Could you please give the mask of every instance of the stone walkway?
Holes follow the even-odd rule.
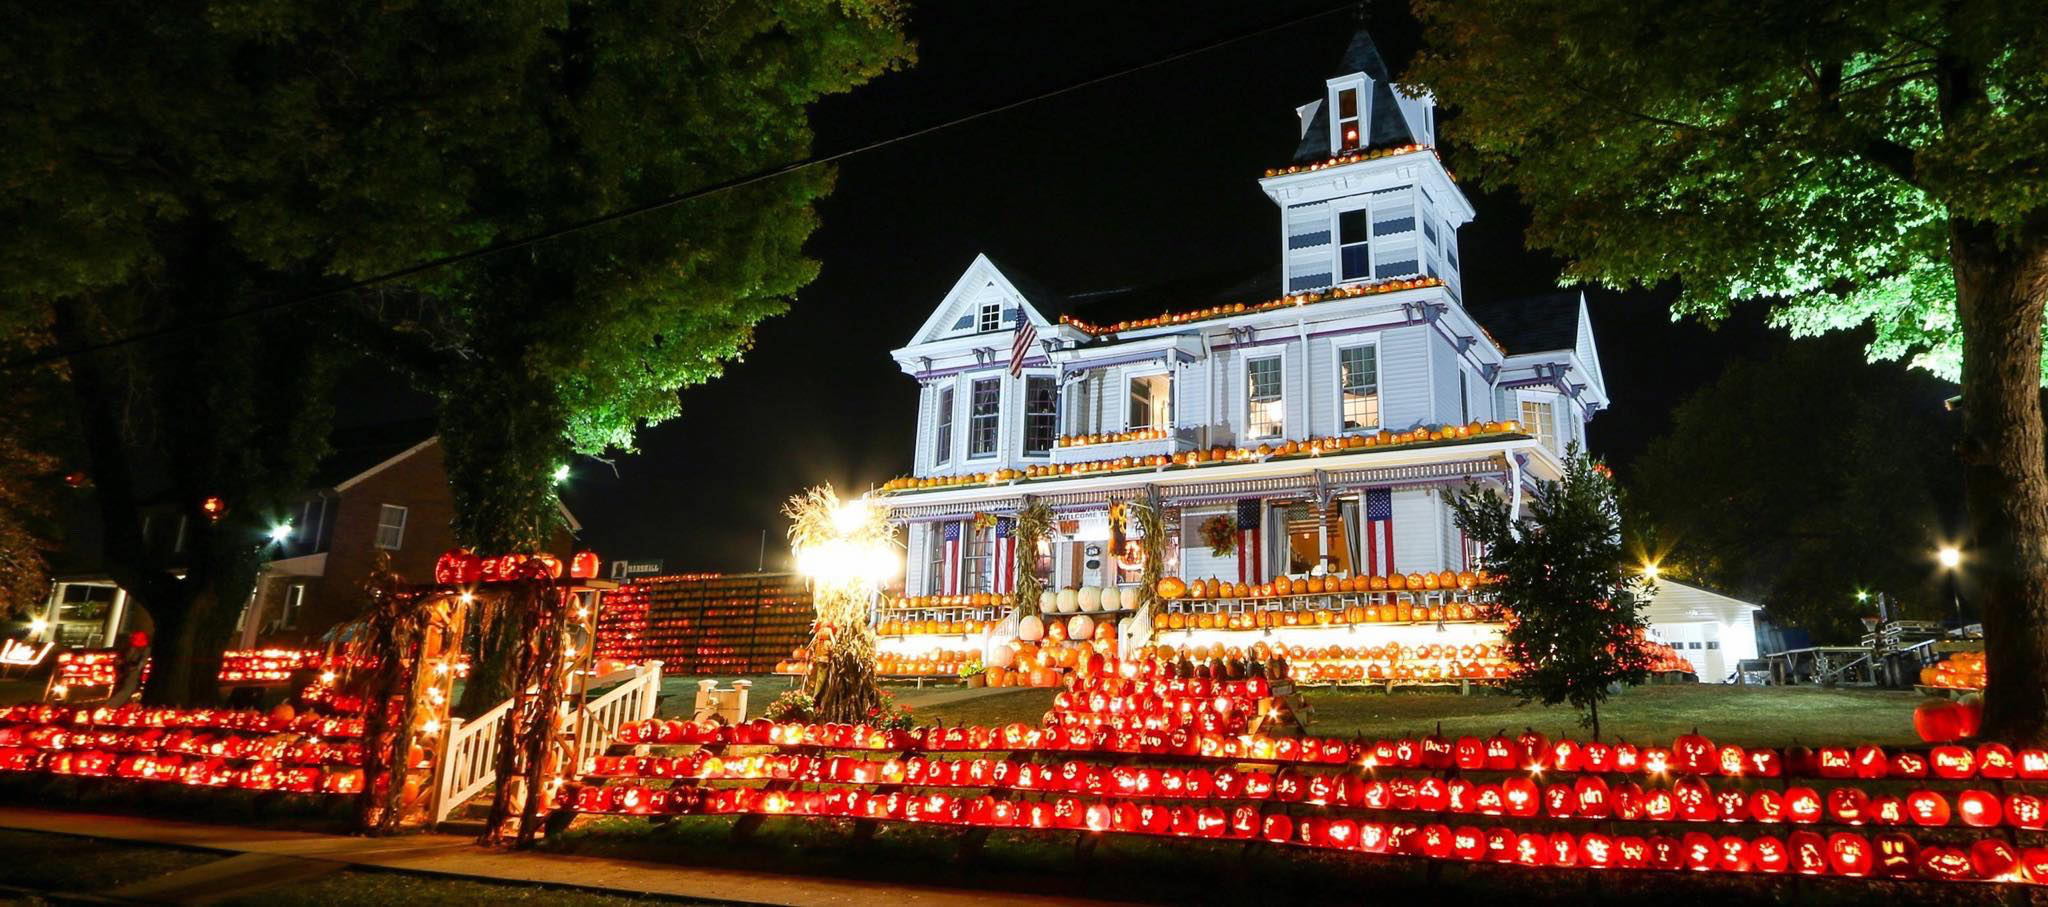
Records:
[[[422,834],[385,838],[368,838],[17,807],[0,807],[0,827],[225,852],[225,859],[107,893],[113,896],[155,903],[202,903],[356,867],[442,875],[500,882],[556,885],[635,895],[654,895],[740,903],[791,905],[887,905],[891,907],[964,907],[991,904],[1076,904],[1105,903],[1024,894],[778,874],[745,870],[679,866],[590,856],[499,851],[477,847],[467,836]]]

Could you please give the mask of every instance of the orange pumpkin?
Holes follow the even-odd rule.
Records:
[[[1161,598],[1169,601],[1179,599],[1185,595],[1188,589],[1186,582],[1177,577],[1168,576],[1161,579],[1158,584],[1158,593]]]

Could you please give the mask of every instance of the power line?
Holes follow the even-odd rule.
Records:
[[[340,296],[441,268],[525,247],[807,169],[828,164],[1156,68],[1354,8],[1354,2],[1346,4],[1299,16],[1180,52],[923,127],[822,156],[811,156],[521,237],[430,260],[313,293],[261,303],[228,312],[141,331],[68,350],[54,350],[17,358],[0,366],[1,373],[116,348]]]

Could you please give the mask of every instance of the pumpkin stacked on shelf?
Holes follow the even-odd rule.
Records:
[[[1044,591],[1040,597],[1039,610],[1045,614],[1065,614],[1134,611],[1143,599],[1142,589],[1136,586],[1107,586],[1103,587],[1073,587]]]
[[[1171,453],[1143,454],[1079,462],[1033,465],[1021,470],[1007,468],[988,472],[957,475],[905,476],[888,480],[877,491],[884,494],[1138,470],[1197,468],[1222,464],[1306,457],[1316,457],[1429,444],[1457,443],[1526,433],[1517,421],[1507,420],[1424,426],[1408,430],[1288,440],[1241,448],[1215,447]]]
[[[1160,597],[1167,600],[1230,600],[1364,594],[1409,591],[1467,591],[1496,582],[1496,578],[1483,571],[1459,571],[1445,570],[1440,572],[1355,576],[1276,577],[1269,582],[1257,584],[1232,582],[1215,577],[1191,581],[1169,576],[1161,580],[1158,590]]]
[[[1070,678],[1041,725],[900,728],[752,721],[740,725],[654,720],[622,726],[615,751],[592,759],[581,782],[563,787],[555,807],[588,813],[689,816],[777,815],[1062,834],[1200,838],[1380,858],[1491,863],[1531,870],[1563,868],[1997,883],[2048,882],[2048,749],[2013,749],[1994,743],[1894,750],[1874,745],[1770,748],[1718,743],[1695,730],[1663,745],[1547,738],[1539,732],[1451,737],[1438,732],[1393,739],[1266,736],[1251,723],[1276,707],[1270,682],[1290,675],[1286,662],[1145,658],[1114,661]]]
[[[1982,690],[1985,686],[1985,656],[1982,651],[1974,652],[1956,652],[1936,664],[1921,668],[1920,674],[1920,685],[1941,689]]]
[[[797,574],[685,574],[634,579],[607,595],[598,619],[597,657],[630,662],[663,661],[666,671],[678,674],[765,673],[775,669],[787,653],[807,639],[815,616],[806,582]]]
[[[1099,672],[1107,660],[1116,658],[1116,620],[1080,614],[1068,617],[1050,615],[1025,617],[1020,620],[1017,640],[993,649],[985,673],[987,684],[998,687],[1015,686],[1050,687],[1060,685],[1070,674]]]

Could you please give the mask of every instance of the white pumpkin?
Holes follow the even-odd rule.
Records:
[[[1103,588],[1100,597],[1100,610],[1112,611],[1117,609],[1120,598],[1120,590],[1114,585]]]
[[[1077,590],[1070,588],[1063,588],[1057,592],[1055,613],[1065,613],[1077,610]]]
[[[1018,639],[1029,642],[1041,640],[1044,635],[1044,624],[1038,616],[1028,616],[1021,619],[1018,630]]]
[[[1094,587],[1085,587],[1078,590],[1077,599],[1079,610],[1090,612],[1099,610],[1101,603],[1101,590]]]
[[[1010,668],[1015,662],[1016,652],[1010,645],[995,645],[988,651],[988,667],[999,668]]]
[[[1041,593],[1039,604],[1039,610],[1042,612],[1053,612],[1057,610],[1057,593],[1052,590],[1046,590]]]
[[[1068,639],[1083,641],[1092,639],[1095,629],[1095,624],[1092,618],[1084,614],[1070,618],[1068,625]]]
[[[1120,589],[1120,602],[1123,610],[1133,610],[1137,608],[1141,596],[1139,587],[1132,586]]]

